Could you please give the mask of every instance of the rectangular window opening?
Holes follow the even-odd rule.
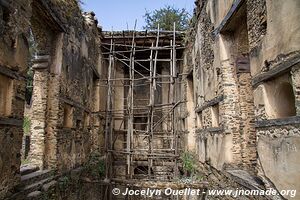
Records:
[[[12,109],[12,105],[13,87],[13,80],[10,78],[6,76],[0,74],[0,115],[6,117],[11,115]]]
[[[219,121],[220,116],[219,115],[219,104],[212,106],[211,109],[212,113],[211,111],[212,119],[212,127],[218,127],[220,126]]]
[[[200,113],[197,113],[197,127],[201,129],[203,128],[203,121],[202,116],[202,112],[198,112]]]
[[[71,105],[65,104],[64,109],[64,127],[67,128],[73,128],[73,112],[74,108]]]

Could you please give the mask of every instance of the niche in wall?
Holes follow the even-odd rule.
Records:
[[[182,119],[181,120],[181,129],[182,131],[186,131],[186,119],[184,118]]]
[[[72,128],[73,126],[73,112],[74,108],[70,105],[66,104],[64,106],[64,119],[63,124],[65,128]]]
[[[90,116],[88,112],[84,112],[84,126],[85,128],[90,126]]]
[[[213,106],[211,108],[212,126],[213,127],[219,127],[219,104],[217,104]]]
[[[11,114],[12,106],[13,85],[13,80],[10,78],[4,75],[0,74],[0,116],[2,116],[6,117],[10,115]]]
[[[202,129],[203,127],[203,121],[202,116],[202,112],[198,112],[197,115],[197,127]]]
[[[193,74],[193,70],[187,77],[187,101],[192,103],[191,104],[193,107],[194,105],[194,85]]]
[[[286,82],[287,83],[281,83],[278,87],[275,95],[276,95],[275,99],[278,106],[277,111],[277,117],[282,118],[286,117],[295,116],[296,115],[295,98],[295,97],[292,85],[291,84]]]
[[[292,84],[288,81],[283,81],[279,80],[274,80],[266,84],[265,89],[266,87],[265,103],[267,115],[268,115],[270,119],[274,119],[291,117],[296,115],[295,96]]]

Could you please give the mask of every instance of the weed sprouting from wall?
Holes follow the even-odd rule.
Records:
[[[180,158],[181,158],[183,166],[183,168],[185,175],[186,176],[190,177],[194,175],[196,171],[196,160],[194,154],[188,151],[182,153]]]
[[[104,178],[106,169],[105,164],[105,160],[97,153],[92,153],[90,157],[88,162],[87,163],[84,167],[84,173],[87,177],[88,176],[93,179],[100,179]]]
[[[58,184],[60,190],[63,191],[68,187],[69,183],[70,182],[69,177],[65,176],[61,178],[60,177]]]
[[[30,119],[27,115],[26,117],[25,115],[23,123],[23,127],[24,135],[30,135],[31,120]]]

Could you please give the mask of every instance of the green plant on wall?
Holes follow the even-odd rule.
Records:
[[[70,182],[69,178],[66,176],[62,177],[59,179],[58,185],[60,190],[63,191],[67,188]]]
[[[23,126],[23,130],[25,135],[30,135],[31,120],[30,120],[28,116],[26,116],[24,117]]]
[[[196,171],[196,160],[194,154],[188,151],[184,152],[183,152],[180,157],[182,161],[183,168],[185,175],[190,177],[194,175]]]
[[[106,172],[105,168],[105,164],[104,160],[100,160],[98,163],[98,173],[100,177],[104,177],[105,175],[105,170]]]
[[[22,159],[21,162],[22,165],[30,164],[30,161],[27,157],[26,159]]]
[[[92,153],[90,157],[88,162],[87,163],[84,168],[85,168],[85,172],[89,175],[96,179],[100,178],[100,179],[104,177],[105,175],[106,169],[105,160],[101,159],[100,155],[99,155],[96,153]]]

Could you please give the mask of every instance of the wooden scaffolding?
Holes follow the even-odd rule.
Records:
[[[175,111],[183,101],[176,98],[176,89],[180,84],[180,75],[179,65],[181,61],[180,57],[184,48],[182,44],[183,33],[177,31],[174,23],[174,31],[161,31],[159,27],[156,31],[138,31],[104,32],[102,43],[103,55],[108,67],[107,70],[107,80],[101,80],[107,84],[100,85],[106,88],[107,94],[106,110],[104,111],[106,116],[105,131],[106,174],[106,178],[111,181],[134,180],[171,180],[178,175],[179,144],[178,140],[179,136],[175,124]],[[125,174],[120,173],[115,170],[117,165],[124,166]],[[116,108],[116,98],[123,98],[121,108]],[[120,140],[118,134],[122,136],[123,140],[121,147],[116,148],[116,141]],[[117,77],[116,72],[120,67],[125,77]],[[116,120],[121,121],[116,128]],[[124,88],[119,90],[116,88]],[[117,99],[119,103],[121,99]]]

